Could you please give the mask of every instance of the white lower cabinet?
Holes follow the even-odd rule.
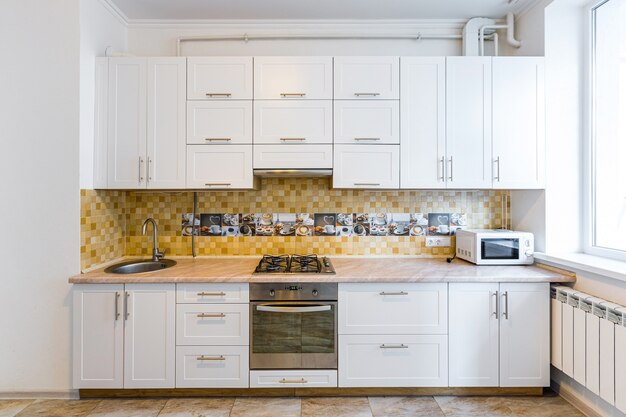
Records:
[[[178,345],[249,345],[249,304],[178,304],[177,309],[177,323],[176,328],[177,336],[176,341]]]
[[[337,370],[260,370],[254,371],[250,371],[250,388],[304,388],[337,387]]]
[[[176,388],[248,388],[249,358],[248,346],[177,346],[176,351]]]
[[[400,149],[399,145],[382,145],[346,144],[346,145],[334,145],[333,188],[371,188],[394,189],[399,188],[400,165],[399,161]]]
[[[202,189],[250,189],[254,187],[254,182],[252,166],[252,145],[187,145],[187,187]]]
[[[448,386],[447,335],[339,335],[339,387],[439,387]]]

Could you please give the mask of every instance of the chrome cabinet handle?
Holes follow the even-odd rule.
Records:
[[[285,137],[281,137],[280,140],[283,141],[304,141],[307,139],[305,138],[295,138]]]
[[[224,292],[199,292],[198,291],[197,296],[201,297],[208,296],[224,296],[227,294]]]
[[[196,358],[199,361],[223,361],[227,359],[225,357],[221,355],[216,357],[217,356],[207,356],[201,355]]]
[[[378,294],[382,296],[393,295],[391,296],[399,295],[403,296],[404,295],[408,295],[408,292],[401,291],[397,292],[383,292],[385,291],[381,292]]]
[[[142,166],[144,162],[142,157],[140,155],[139,158],[138,171],[139,183],[143,182],[144,179],[143,174]]]
[[[284,378],[283,378],[277,382],[285,384],[300,383],[308,383],[308,381],[306,379],[302,378],[299,380],[288,380]]]
[[[196,315],[199,318],[221,318],[225,317],[225,314],[223,313],[218,313],[214,314],[208,313],[201,313]]]
[[[119,310],[118,303],[119,305],[119,299],[120,295],[119,292],[115,292],[115,308],[114,312],[115,320],[116,322],[118,320],[120,315]]]
[[[505,305],[503,313],[503,315],[507,321],[509,319],[509,315],[508,296],[508,291],[503,292],[503,296],[505,300]]]
[[[230,93],[206,93],[206,96],[209,97],[230,97],[233,95]]]
[[[440,160],[438,162],[438,167],[440,164],[441,168],[441,174],[439,177],[439,179],[443,182],[445,182],[445,158],[443,155]]]
[[[273,312],[282,313],[300,313],[317,312],[330,311],[332,307],[331,305],[312,305],[299,307],[295,307],[266,304],[261,304],[256,307],[257,311]]]
[[[128,300],[130,295],[129,292],[125,292],[124,304],[125,320],[127,320],[130,315],[128,307]]]
[[[150,172],[152,160],[153,159],[149,158],[147,160],[147,165],[146,169],[147,175],[147,180],[148,182],[152,181],[151,172]]]
[[[405,349],[409,347],[408,345],[402,344],[381,344],[380,347],[382,349]]]
[[[354,95],[358,97],[363,96],[373,96],[375,97],[380,95],[380,93],[366,93],[363,92],[359,93],[354,93]]]
[[[205,186],[209,187],[213,187],[218,186],[227,187],[231,186],[231,183],[205,183]]]
[[[354,183],[354,186],[380,186],[380,183]]]
[[[497,320],[499,316],[499,293],[498,291],[493,292],[495,293],[490,294],[495,297],[495,310],[492,314]]]
[[[499,156],[494,160],[494,164],[498,165],[497,166],[497,173],[494,177],[495,180],[499,182],[500,182],[500,158]]]
[[[374,137],[369,138],[367,137],[355,137],[354,140],[357,141],[380,141],[381,139],[382,138]]]
[[[232,139],[228,137],[224,137],[226,138],[205,138],[205,141],[213,142],[214,141],[231,141]]]
[[[449,161],[450,166],[449,175],[448,179],[452,182],[453,180],[453,158],[454,157],[450,156]]]
[[[307,94],[305,93],[280,93],[280,96],[284,98],[291,97],[303,97]]]

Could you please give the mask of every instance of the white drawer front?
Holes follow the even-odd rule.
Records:
[[[399,144],[399,101],[382,100],[378,101],[335,101],[334,106],[334,143],[363,144]]]
[[[333,122],[332,101],[326,100],[307,101],[303,100],[286,102],[275,100],[271,101],[254,101],[254,144],[317,144],[322,143],[333,144]]]
[[[399,57],[376,57],[372,56],[366,57],[336,57],[334,63],[334,99],[398,99],[400,82]]]
[[[400,171],[399,159],[400,145],[394,145],[336,144],[334,148],[334,161],[333,188],[361,188],[370,189],[377,188],[388,189],[399,188],[400,180],[399,181]]]
[[[249,345],[249,304],[178,304],[177,308],[176,345]]]
[[[308,169],[333,168],[333,145],[284,145],[254,145],[254,169],[272,169],[276,168],[283,169]]]
[[[252,101],[188,101],[187,106],[187,144],[252,144]]]
[[[284,57],[276,56],[268,57],[254,57],[254,99],[280,99],[284,100],[297,99],[332,99],[333,89],[333,58],[312,56],[301,57],[291,56]]]
[[[178,346],[176,352],[176,388],[248,388],[249,366],[249,354],[247,346]]]
[[[254,187],[254,183],[252,167],[252,145],[187,145],[187,188],[210,189],[250,189]]]
[[[249,287],[247,283],[217,283],[213,284],[209,283],[183,283],[177,285],[177,303],[249,303]]]
[[[343,284],[339,283],[339,291],[338,330],[340,334],[447,334],[447,284],[432,283],[409,283]]]
[[[327,387],[337,387],[337,370],[290,370],[254,371],[250,371],[250,388],[270,388]]]
[[[217,100],[252,99],[253,87],[253,74],[252,57],[234,57],[191,57],[187,59],[187,100]]]
[[[394,335],[339,335],[339,387],[442,387],[448,385],[447,350],[447,336],[441,335],[398,336]]]

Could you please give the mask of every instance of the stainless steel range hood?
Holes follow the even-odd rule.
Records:
[[[330,169],[254,169],[254,175],[261,177],[325,177],[332,176],[334,170]]]

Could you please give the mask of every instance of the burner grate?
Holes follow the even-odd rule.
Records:
[[[324,257],[321,258],[314,254],[306,255],[295,255],[263,255],[254,272],[257,273],[317,273],[334,274],[335,272],[328,258]]]

